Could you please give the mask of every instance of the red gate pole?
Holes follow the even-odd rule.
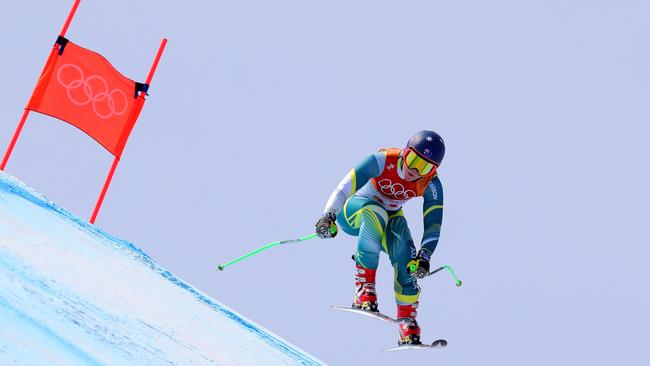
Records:
[[[114,161],[111,167],[108,175],[101,192],[89,222],[93,225],[95,221],[106,194],[111,181],[115,171],[119,162],[119,158],[115,157]]]
[[[93,225],[95,221],[105,197],[115,171],[119,162],[119,158],[115,156],[115,158],[101,192],[92,214],[89,222]],[[150,84],[163,52],[167,42],[167,38],[163,38],[159,47],[159,48],[149,72],[145,83]],[[147,92],[142,91],[139,96],[144,96]]]
[[[69,26],[76,12],[81,0],[75,0],[75,2],[72,7],[66,20],[61,30],[60,35],[62,37],[64,37],[67,32]]]
[[[153,63],[151,67],[146,80],[145,84],[150,84],[157,67],[160,60],[163,52],[167,43],[167,39],[163,38],[159,47],[159,49],[156,55]]]
[[[10,143],[6,151],[0,164],[0,170],[4,171],[4,170],[9,159],[20,134],[31,110],[25,109],[25,110],[13,135]],[[75,1],[61,30],[60,35],[61,37],[65,36],[65,35],[74,16],[81,0],[75,0]]]
[[[7,163],[15,145],[24,125],[27,118],[31,110],[25,109],[23,114],[16,129],[9,145],[5,153],[2,161],[0,165],[0,170],[4,171]]]

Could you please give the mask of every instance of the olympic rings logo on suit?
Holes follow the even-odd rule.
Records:
[[[402,184],[398,183],[394,183],[389,179],[385,178],[377,182],[382,193],[387,195],[392,196],[400,200],[406,200],[417,196],[414,190],[405,190],[405,188]]]
[[[92,75],[86,78],[83,71],[79,66],[72,64],[64,64],[59,69],[57,73],[57,79],[60,85],[66,89],[69,100],[74,104],[80,106],[92,105],[93,110],[97,116],[103,119],[107,119],[113,116],[119,116],[125,114],[129,105],[127,95],[120,89],[109,90],[108,82],[102,77],[98,75]],[[78,78],[71,81],[65,82],[62,78],[62,72],[67,69],[75,70],[78,74]],[[81,87],[83,94],[80,101],[78,96],[73,98],[72,91]],[[97,104],[105,101],[108,111],[106,112],[100,112],[97,107]],[[100,90],[94,90],[90,83],[95,80],[99,82]],[[124,106],[118,110],[116,101],[118,101]]]

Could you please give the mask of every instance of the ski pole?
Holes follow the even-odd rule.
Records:
[[[312,239],[318,236],[316,233],[296,239],[285,240],[273,242],[266,245],[241,256],[229,262],[222,264],[217,267],[218,270],[222,271],[229,266],[242,260],[257,254],[272,247],[279,245],[291,243],[297,243]],[[333,235],[337,230],[335,226],[330,227],[330,231]]]
[[[427,277],[432,275],[444,269],[446,269],[454,279],[456,286],[460,286],[462,285],[462,281],[457,278],[454,271],[451,266],[447,265],[443,265],[445,266],[440,267],[437,269],[428,273]],[[415,272],[417,269],[417,264],[413,263],[409,263],[409,268],[411,272]]]
[[[453,269],[449,265],[445,265],[439,268],[434,271],[430,272],[427,276],[433,275],[434,274],[441,270],[445,269],[450,273],[453,278],[457,287],[462,285],[462,281],[457,278]]]

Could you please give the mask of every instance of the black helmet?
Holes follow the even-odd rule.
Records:
[[[424,130],[414,135],[408,142],[406,148],[411,148],[419,155],[426,160],[440,166],[445,153],[445,147],[443,139],[436,132]]]

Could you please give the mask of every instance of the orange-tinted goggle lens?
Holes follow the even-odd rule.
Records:
[[[437,167],[437,165],[427,161],[418,155],[414,150],[408,149],[405,153],[404,157],[407,167],[412,169],[416,169],[421,177],[422,176],[428,175],[433,173]]]

